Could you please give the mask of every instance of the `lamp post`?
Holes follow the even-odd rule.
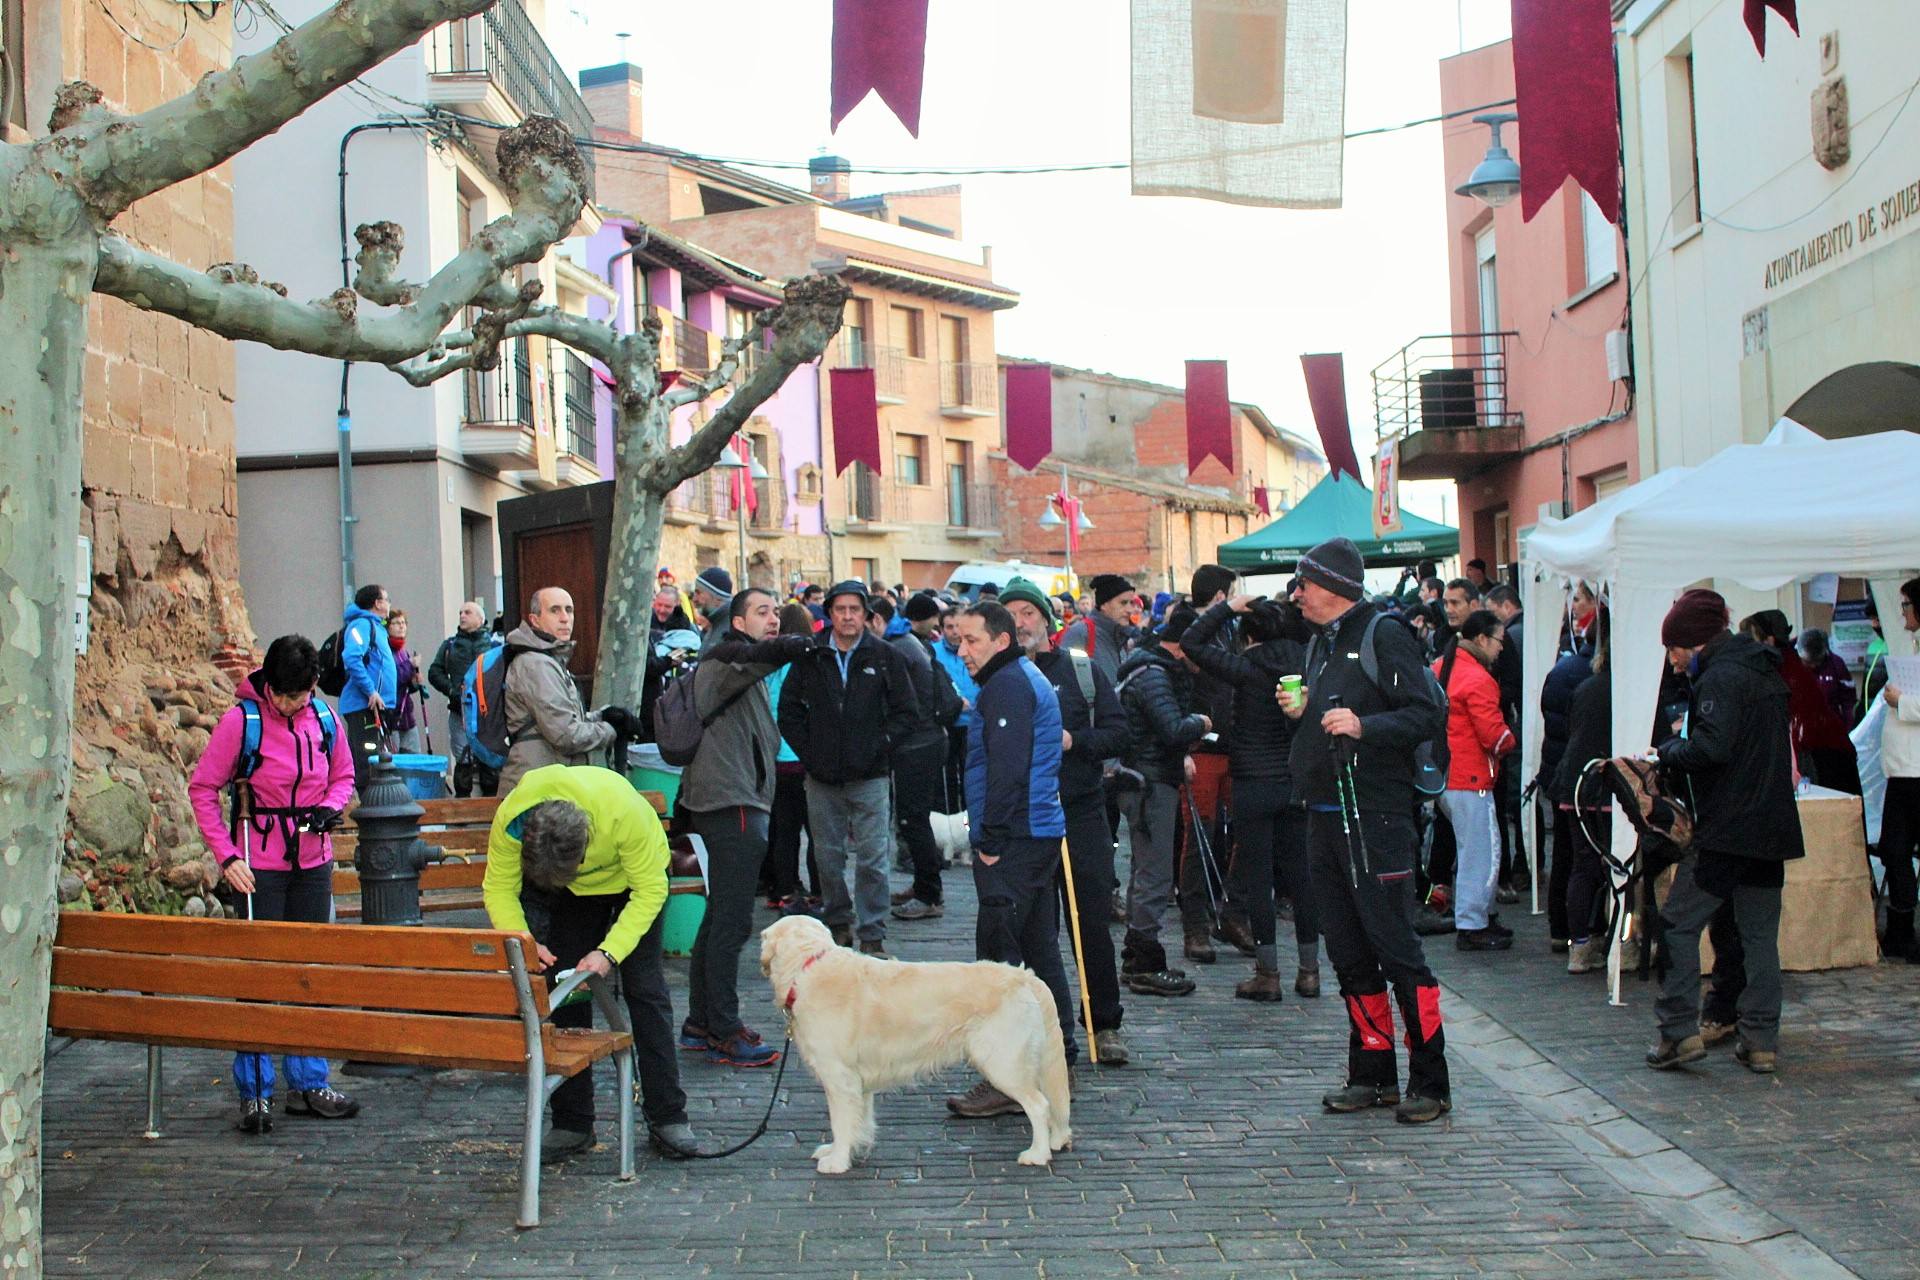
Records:
[[[1520,167],[1503,144],[1501,134],[1502,127],[1519,119],[1514,113],[1498,112],[1473,116],[1474,122],[1489,125],[1491,132],[1489,147],[1484,157],[1461,186],[1455,189],[1456,194],[1475,198],[1492,208],[1499,208],[1511,202],[1520,193]]]
[[[1077,533],[1093,529],[1093,523],[1070,497],[1068,465],[1061,463],[1061,485],[1058,493],[1049,496],[1047,508],[1037,522],[1040,527],[1049,529],[1060,528],[1067,530],[1065,542],[1066,572],[1070,579],[1073,575],[1073,547]],[[1072,513],[1073,526],[1070,530],[1064,512]],[[1056,502],[1062,510],[1055,511]]]

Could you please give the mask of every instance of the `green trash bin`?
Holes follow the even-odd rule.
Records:
[[[665,954],[678,957],[690,956],[707,907],[703,881],[697,877],[672,877],[669,881],[669,896],[664,910],[663,947]]]
[[[638,744],[629,749],[628,779],[635,788],[642,791],[657,791],[663,794],[667,812],[672,812],[680,785],[682,769],[665,763],[661,758],[656,747],[651,744]]]

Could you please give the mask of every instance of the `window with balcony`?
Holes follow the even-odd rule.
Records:
[[[920,486],[926,484],[926,436],[900,434],[895,436],[895,474],[902,485]]]
[[[465,105],[485,101],[488,86],[499,91],[522,116],[541,115],[557,118],[575,138],[591,136],[594,120],[568,73],[558,62],[520,0],[501,0],[480,15],[446,22],[433,30],[426,40],[427,71],[434,81],[432,94],[438,101]],[[582,148],[579,154],[588,174],[588,192],[591,196],[595,159],[592,148]]]
[[[844,362],[851,367],[863,367],[869,365],[868,350],[871,339],[871,302],[862,298],[850,298],[845,305],[842,332],[842,353]]]
[[[892,309],[891,325],[893,344],[900,349],[907,358],[923,359],[925,355],[923,313],[920,309],[895,305]]]
[[[963,441],[947,441],[945,448],[946,458],[948,525],[954,527],[969,527],[971,484],[971,445]]]
[[[594,376],[588,362],[569,350],[565,355],[565,433],[563,440],[567,452],[598,468],[598,460],[593,393]]]

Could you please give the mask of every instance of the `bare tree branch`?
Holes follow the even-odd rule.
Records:
[[[528,336],[546,336],[613,368],[623,362],[623,341],[608,325],[549,306],[532,307],[525,318],[512,320],[503,328],[502,340]],[[414,386],[423,387],[462,369],[491,367],[478,364],[474,351],[480,339],[474,330],[457,330],[443,335],[419,360],[388,364],[390,369]]]
[[[768,327],[763,312],[745,335],[724,339],[722,346],[722,358],[708,376],[689,385],[677,387],[663,394],[662,402],[670,410],[707,399],[731,383],[748,348],[761,346]]]
[[[102,236],[95,290],[229,337],[333,358],[389,364],[403,361],[430,347],[464,307],[496,285],[504,270],[539,259],[571,230],[584,204],[585,170],[564,127],[548,117],[533,117],[502,136],[499,153],[502,179],[515,198],[512,211],[476,233],[470,245],[419,288],[411,303],[368,315],[360,314],[357,294],[344,288],[321,300],[299,304],[234,272],[199,274],[111,235]]]
[[[665,453],[652,467],[648,485],[656,492],[665,493],[687,479],[711,469],[728,440],[741,429],[752,412],[780,389],[793,369],[817,358],[841,325],[849,288],[836,277],[811,276],[794,280],[786,286],[784,302],[761,318],[761,324],[770,326],[775,334],[775,345],[721,408],[684,444]],[[740,348],[736,346],[728,355],[737,360]]]
[[[97,108],[57,114],[52,123],[58,132],[34,145],[60,154],[75,186],[103,224],[141,198],[221,164],[443,22],[485,11],[494,0],[341,0],[260,53],[241,58],[229,68],[206,75],[189,93],[130,118]]]

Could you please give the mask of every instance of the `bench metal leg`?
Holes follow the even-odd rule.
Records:
[[[620,1181],[632,1181],[636,1175],[634,1149],[634,1050],[630,1048],[616,1055],[618,1078],[620,1149]]]
[[[521,1200],[517,1226],[522,1229],[538,1227],[540,1219],[540,1192],[543,1114],[546,1100],[545,1074],[536,1061],[526,1074],[526,1112],[521,1175]]]
[[[143,1137],[149,1140],[155,1140],[161,1138],[162,1092],[161,1076],[162,1060],[162,1048],[156,1044],[147,1047],[147,1125]]]

